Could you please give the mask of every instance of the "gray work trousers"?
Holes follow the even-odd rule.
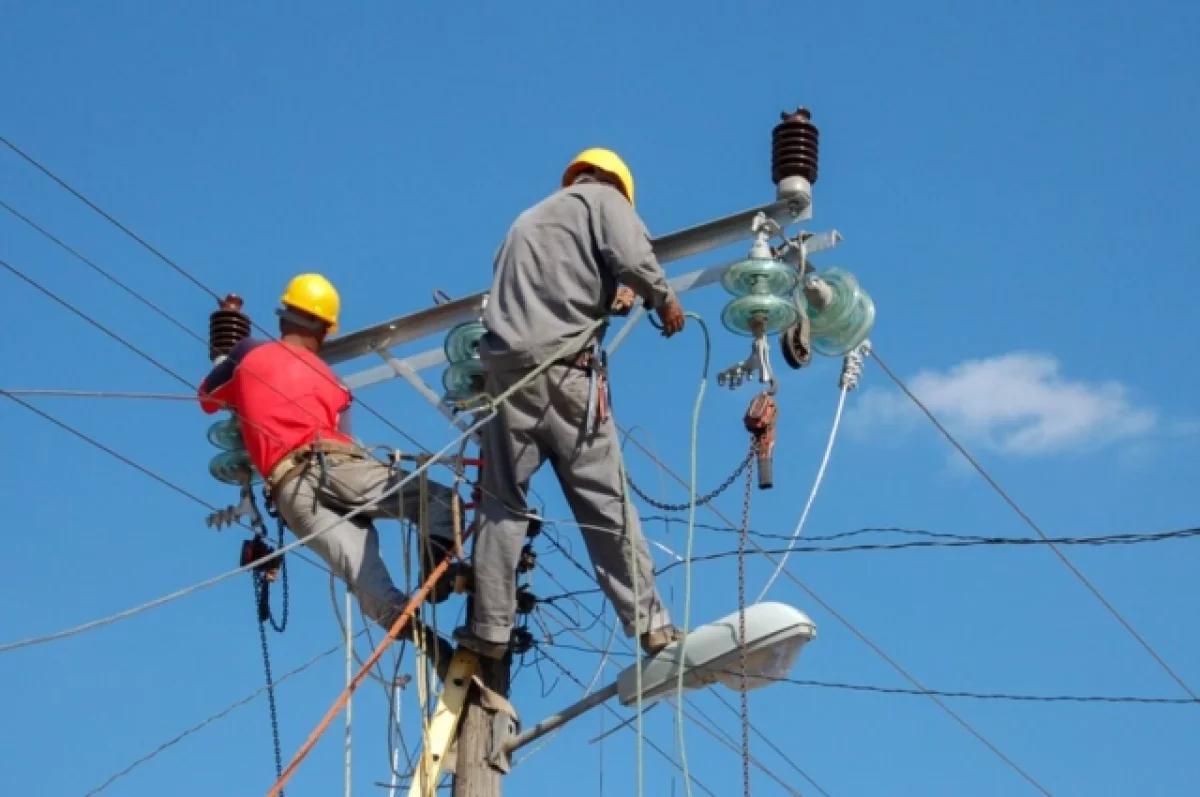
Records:
[[[386,629],[390,628],[407,603],[407,597],[396,587],[380,554],[378,533],[372,521],[385,518],[399,519],[401,515],[414,524],[419,523],[420,505],[420,479],[416,477],[399,490],[348,519],[343,515],[377,500],[407,474],[368,457],[350,458],[342,454],[326,455],[327,477],[323,480],[318,459],[311,460],[302,474],[284,484],[278,495],[272,495],[276,507],[295,535],[325,562],[336,576],[342,580],[356,597],[365,615]],[[427,550],[448,550],[453,544],[453,521],[450,507],[451,490],[430,480],[428,528],[433,546]],[[440,553],[431,565],[426,556],[420,556],[423,574],[442,560]]]
[[[471,629],[476,636],[493,643],[508,643],[516,609],[515,571],[529,525],[526,497],[529,481],[546,460],[550,461],[580,529],[599,585],[613,605],[628,637],[670,626],[670,616],[655,587],[653,563],[634,508],[627,506],[620,470],[620,448],[615,425],[611,417],[585,433],[590,377],[584,370],[556,364],[524,386],[498,407],[498,416],[482,428],[483,489],[473,556],[475,599]],[[521,379],[528,371],[488,373],[486,390],[496,396]],[[634,601],[633,574],[636,570],[638,601]],[[631,570],[631,548],[636,568]]]

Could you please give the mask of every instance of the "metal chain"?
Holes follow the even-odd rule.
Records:
[[[277,707],[266,629],[268,621],[275,632],[282,633],[288,624],[290,603],[288,586],[287,557],[279,557],[280,588],[282,593],[280,620],[276,621],[270,605],[270,581],[264,573],[252,570],[252,576],[271,724],[276,774],[277,779],[281,778],[283,772],[281,743],[278,724]],[[284,546],[285,521],[264,489],[264,505],[267,513],[277,521],[277,549]],[[255,511],[255,533],[265,542],[269,542],[266,525]],[[280,797],[285,795],[281,789]]]
[[[746,570],[745,563],[749,526],[750,508],[753,486],[754,468],[748,468],[746,474],[738,552],[738,580],[739,642],[741,730],[742,736],[742,760],[744,797],[750,797],[750,725],[748,711],[746,632]],[[757,438],[753,438],[747,463],[753,461],[757,452]]]
[[[755,456],[755,451],[753,447],[746,458],[740,462],[733,472],[716,488],[709,493],[696,499],[695,503],[697,507],[706,505],[719,496],[735,483],[738,477],[747,470]],[[627,472],[626,481],[633,492],[649,505],[661,511],[668,512],[681,512],[690,508],[692,502],[687,502],[675,504],[659,502],[652,498],[636,484]]]
[[[274,685],[267,639],[266,624],[263,620],[260,607],[259,620],[258,624],[263,660],[274,748],[274,754],[277,779],[281,778],[283,773],[281,745],[279,733]],[[256,603],[262,608],[267,598],[268,581],[262,574],[254,573],[253,577]],[[279,797],[283,797],[282,789]]]

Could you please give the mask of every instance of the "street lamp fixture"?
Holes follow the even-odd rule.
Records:
[[[718,621],[696,628],[681,642],[673,643],[653,657],[641,662],[642,703],[649,703],[668,696],[678,689],[681,648],[684,688],[689,690],[720,683],[734,690],[740,689],[739,612],[734,612]],[[764,602],[745,608],[747,691],[761,688],[787,676],[799,657],[805,645],[816,636],[816,625],[806,614],[790,606],[775,602]],[[619,702],[626,707],[638,702],[636,664],[621,672],[617,680]]]
[[[732,689],[740,689],[739,613],[735,612],[717,621],[693,630],[682,643],[676,642],[641,663],[643,704],[669,697],[678,687],[679,665],[684,667],[684,688],[688,690],[721,683]],[[757,689],[783,679],[799,659],[803,647],[816,636],[816,626],[805,613],[782,603],[764,602],[745,608],[747,690]],[[499,716],[488,757],[490,765],[502,772],[508,772],[512,752],[557,729],[615,696],[623,706],[630,706],[638,702],[636,664],[621,672],[616,681],[521,732],[510,718]]]

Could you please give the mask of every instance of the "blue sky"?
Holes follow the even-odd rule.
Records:
[[[565,159],[587,145],[609,145],[624,154],[637,175],[639,208],[653,233],[665,233],[768,200],[770,130],[781,110],[808,105],[823,135],[813,230],[840,229],[846,242],[819,262],[854,270],[879,306],[874,345],[1051,536],[1153,531],[1195,525],[1199,383],[1188,359],[1198,248],[1193,192],[1200,170],[1194,139],[1199,11],[1184,3],[888,4],[590,4],[413,8],[392,4],[245,6],[5,2],[0,37],[1,130],[217,291],[241,293],[264,325],[286,279],[303,270],[323,270],[341,289],[347,331],[426,306],[435,287],[457,295],[486,287],[493,250],[513,216],[554,188]],[[927,686],[950,690],[1180,697],[1183,693],[1047,549],[986,548],[792,556],[791,571]],[[82,794],[162,742],[262,685],[249,581],[242,577],[106,629],[1,656],[3,791],[14,794]],[[8,401],[0,407],[7,522],[2,641],[50,632],[140,603],[235,566],[240,533],[206,529],[202,509]],[[751,720],[832,795],[1005,795],[1037,792],[927,699],[781,685],[750,695]],[[869,525],[1018,537],[1032,533],[868,364],[805,534],[828,534]],[[1200,712],[1193,707],[948,701],[952,708],[1055,795],[1186,795],[1196,782]],[[4,273],[1,387],[181,392],[180,384]],[[1196,542],[1068,550],[1068,555],[1193,688],[1200,688]],[[0,194],[197,331],[204,329],[212,300],[7,151],[0,151]],[[206,419],[189,403],[39,399],[37,405],[215,504],[232,496],[207,476]],[[274,775],[266,703],[260,698],[152,760],[103,793],[117,795],[262,794]],[[194,380],[206,370],[205,349],[4,213],[0,256]],[[653,447],[681,474],[702,349],[693,330],[667,343],[643,326],[613,362],[621,421],[650,430]],[[775,491],[754,494],[753,527],[788,534],[800,516],[836,403],[837,360],[783,375]],[[508,777],[507,793],[632,794],[635,739],[628,731],[588,744],[612,719],[583,718]],[[792,583],[781,579],[771,595],[810,612],[820,632],[792,675],[817,680],[907,687],[895,671]],[[337,642],[325,573],[293,559],[292,627],[272,644],[278,674]],[[722,480],[745,448],[740,416],[752,393],[711,388],[702,413],[700,490]],[[284,755],[295,751],[338,692],[344,662],[334,654],[279,689]],[[355,793],[384,793],[386,703],[374,684],[355,701]],[[359,396],[429,446],[450,440],[444,420],[410,391],[389,383]],[[741,789],[739,757],[689,725],[691,771],[719,795]],[[693,617],[712,620],[736,608],[735,562],[697,564]],[[310,756],[287,793],[331,794],[341,783],[340,724]],[[564,681],[545,699],[532,668],[519,674],[513,698],[528,722],[574,700],[580,689]],[[741,359],[746,343],[718,329],[724,294],[713,288],[684,298],[715,327],[714,364]],[[646,793],[683,794],[675,770],[646,750]],[[818,793],[758,740],[753,753],[806,795]],[[552,647],[549,652],[587,682],[600,657]],[[739,722],[709,693],[694,703],[737,739]],[[589,583],[545,545],[542,560],[571,589]],[[670,710],[648,714],[647,735],[673,750]],[[537,485],[551,517],[569,515],[547,471]],[[699,530],[697,554],[732,549],[736,536]],[[654,489],[660,478],[645,456],[630,452],[629,471]],[[400,443],[386,427],[359,413],[363,438]],[[683,549],[683,527],[647,526],[663,545]],[[738,255],[736,248],[670,266],[671,273]],[[752,595],[771,571],[755,558],[747,564]],[[756,770],[755,795],[785,793]],[[394,524],[382,536],[393,562],[401,547]],[[411,688],[404,705],[411,742],[416,702]],[[661,581],[681,609],[682,580]],[[542,575],[534,591],[559,591]],[[734,492],[718,503],[736,515]]]

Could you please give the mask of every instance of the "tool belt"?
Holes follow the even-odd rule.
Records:
[[[590,432],[597,425],[608,420],[611,415],[611,401],[609,389],[607,360],[605,355],[594,343],[575,355],[568,356],[559,361],[562,365],[589,373],[590,380],[589,394],[584,429]]]
[[[314,455],[324,455],[328,458],[339,459],[359,459],[365,456],[359,447],[353,444],[339,441],[318,439],[318,440],[295,449],[282,458],[272,469],[266,480],[272,494],[277,496],[282,488],[306,470]]]

